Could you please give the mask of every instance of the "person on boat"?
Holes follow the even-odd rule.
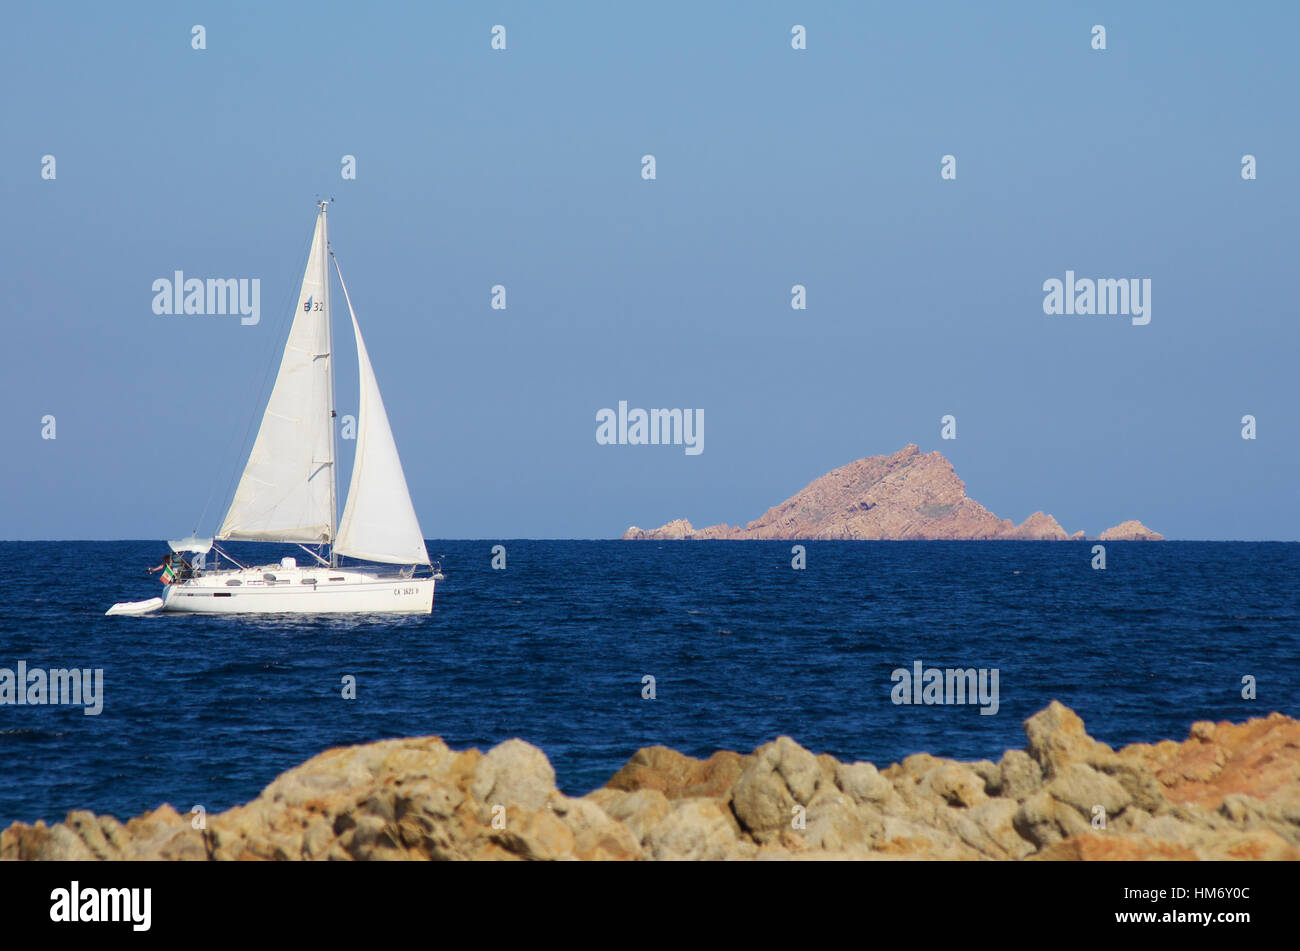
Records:
[[[178,573],[173,564],[173,554],[167,553],[164,557],[161,563],[153,568],[148,569],[148,573],[152,574],[156,572],[161,572],[160,580],[162,584],[167,585],[173,583],[177,578]]]

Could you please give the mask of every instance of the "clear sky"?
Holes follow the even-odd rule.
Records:
[[[1293,3],[654,3],[312,3],[9,4],[0,29],[0,306],[0,538],[163,538],[216,528],[254,435],[302,273],[318,195],[334,196],[330,232],[362,324],[425,535],[435,537],[608,537],[684,515],[697,525],[747,522],[835,466],[914,443],[950,457],[973,499],[1018,522],[1039,508],[1090,534],[1132,517],[1173,538],[1300,539],[1296,257],[1300,161],[1300,7]],[[262,321],[154,315],[152,281],[180,269],[188,276],[261,279]],[[595,414],[620,402],[704,410],[705,448],[597,445]],[[1078,277],[1151,279],[1151,321],[1043,314],[1044,281]],[[356,372],[350,332],[336,310],[340,415],[356,411]],[[957,417],[957,440],[939,439],[944,414]],[[792,285],[807,286],[807,310],[791,309]],[[507,287],[507,310],[490,308],[492,285]],[[806,26],[807,50],[791,49],[793,25]],[[1257,417],[1257,439],[1241,439],[1243,415]],[[206,27],[206,50],[192,50],[192,25]],[[356,180],[341,178],[342,156],[356,156]],[[1244,154],[1256,156],[1257,180],[1242,179]],[[506,50],[490,48],[495,24],[506,26]],[[644,154],[656,156],[656,180],[641,178]],[[1106,26],[1106,50],[1092,49],[1093,25]],[[956,180],[939,175],[947,154],[956,156]],[[340,442],[345,489],[353,443]],[[56,439],[41,439],[45,415],[56,417]],[[42,156],[55,156],[56,178],[42,178]]]

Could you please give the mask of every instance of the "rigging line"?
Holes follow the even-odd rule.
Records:
[[[233,496],[235,481],[251,453],[250,434],[255,421],[260,421],[260,415],[255,412],[258,404],[254,403],[254,413],[247,415],[248,421],[242,438],[237,447],[234,441],[238,428],[232,430],[225,458],[232,460],[224,497],[228,499]],[[296,283],[291,277],[286,287],[279,310],[281,317],[274,340],[287,339],[288,332],[296,315],[296,296],[301,292],[300,281]],[[270,347],[268,351],[267,360],[256,395],[265,394],[265,402],[269,401],[268,383],[278,358],[282,355],[282,348]],[[193,534],[197,536],[199,527],[203,522],[220,483],[220,477],[215,475],[210,481],[210,491]],[[303,260],[308,256],[315,233],[313,228],[312,234],[300,248],[297,260]],[[235,448],[247,449],[237,455],[232,454]]]
[[[333,262],[339,277],[340,282],[351,317],[355,322],[355,313],[350,302],[350,298],[337,259],[331,249],[330,257]]]
[[[332,247],[328,248],[329,258],[333,263],[340,282],[341,289],[342,289],[349,312],[349,314],[355,328],[356,321],[355,312],[351,304],[349,294],[335,254]],[[356,463],[355,448],[354,446],[353,467],[355,471]],[[334,354],[331,352],[331,370],[333,369]],[[359,418],[360,409],[359,404],[357,410]],[[336,468],[338,462],[336,454],[335,462]],[[331,344],[331,351],[333,350],[333,344]],[[349,487],[349,496],[350,494],[350,485]]]

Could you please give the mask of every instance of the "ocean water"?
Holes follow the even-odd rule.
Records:
[[[1080,712],[1092,735],[1112,745],[1184,737],[1194,720],[1242,720],[1277,710],[1300,717],[1300,543],[1109,543],[1106,570],[1091,569],[1091,543],[987,542],[807,542],[807,568],[793,571],[789,542],[506,541],[507,569],[491,569],[491,541],[433,541],[444,571],[431,617],[104,617],[112,602],[152,597],[159,587],[142,574],[165,550],[160,542],[0,543],[0,667],[87,667],[104,669],[104,707],[98,717],[74,707],[0,706],[0,822],[60,819],[75,807],[129,817],[168,801],[182,812],[199,803],[211,812],[251,799],[279,773],[332,746],[435,733],[457,749],[522,737],[548,753],[563,791],[579,795],[599,786],[639,747],[661,743],[701,758],[720,748],[746,752],[782,733],[841,759],[887,764],[919,751],[963,759],[995,758],[1023,743],[1022,720],[1056,698]],[[998,713],[981,716],[978,705],[900,705],[891,701],[891,671],[914,664],[998,669]],[[1242,699],[1242,677],[1256,677],[1258,700]],[[357,699],[342,700],[342,677],[356,676]],[[656,699],[642,699],[644,675],[655,677]]]

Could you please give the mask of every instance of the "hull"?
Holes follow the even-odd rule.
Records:
[[[285,568],[277,565],[264,568],[211,572],[165,588],[163,611],[175,613],[217,614],[368,614],[379,613],[430,614],[432,609],[435,584],[434,578],[403,578],[353,570],[302,568]]]

